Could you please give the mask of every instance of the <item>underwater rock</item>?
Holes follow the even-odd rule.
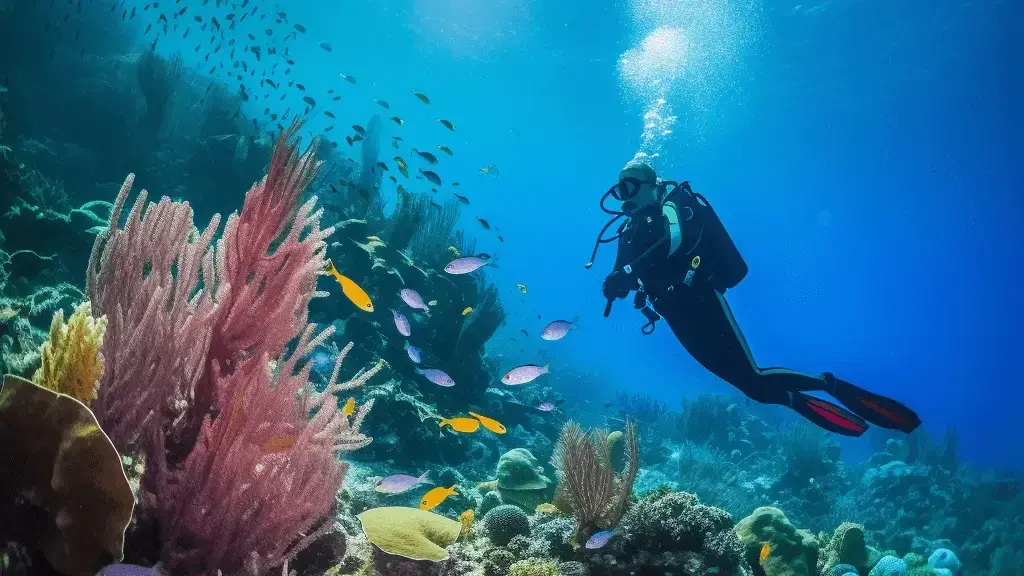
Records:
[[[483,523],[490,540],[497,546],[506,546],[513,537],[522,535],[527,536],[531,533],[529,519],[522,509],[513,505],[501,505],[490,510],[484,515]]]
[[[857,570],[854,566],[847,564],[836,564],[821,574],[824,576],[846,576],[849,574],[853,574],[856,576],[859,574]]]
[[[760,551],[764,542],[770,542],[772,546],[770,555],[760,564],[766,576],[813,576],[817,573],[816,568],[819,549],[818,542],[809,531],[796,528],[781,510],[773,507],[759,507],[738,523],[734,529],[736,534],[746,549],[746,560],[752,565],[758,564]]]
[[[122,560],[125,531],[132,517],[134,498],[116,449],[100,428],[93,413],[81,402],[14,376],[6,376],[0,396],[0,461],[5,462],[0,468],[0,539],[19,540],[42,552],[52,567],[69,576],[90,576],[106,564]]]

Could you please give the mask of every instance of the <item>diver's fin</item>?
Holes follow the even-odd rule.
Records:
[[[861,436],[868,428],[867,423],[856,415],[836,405],[821,399],[798,392],[789,392],[790,398],[790,405],[795,411],[823,429],[842,435],[857,437]]]
[[[867,391],[836,377],[827,372],[822,375],[826,381],[826,391],[855,413],[870,422],[881,427],[910,433],[922,423],[919,417],[913,410],[892,399]]]

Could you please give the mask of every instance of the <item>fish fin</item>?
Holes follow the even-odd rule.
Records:
[[[450,425],[450,420],[445,418],[442,418],[439,425],[440,428],[444,428],[446,425]]]
[[[431,482],[430,476],[430,471],[428,470],[421,474],[418,478],[419,482],[422,483],[427,483]]]
[[[489,266],[494,268],[498,268],[500,269],[497,263],[500,258],[500,255],[497,255],[493,257],[488,259],[486,264],[485,265],[485,266]]]
[[[451,494],[457,494],[457,485],[453,485],[447,489]]]
[[[571,322],[571,329],[573,330],[581,328],[580,319],[581,318],[577,315],[578,316],[574,316]]]
[[[551,362],[549,361],[542,366],[543,372],[544,373],[550,373],[550,366]]]

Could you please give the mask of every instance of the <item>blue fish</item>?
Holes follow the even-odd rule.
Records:
[[[610,540],[614,534],[614,530],[604,530],[596,533],[592,535],[585,545],[585,548],[590,549],[598,549],[604,547]]]

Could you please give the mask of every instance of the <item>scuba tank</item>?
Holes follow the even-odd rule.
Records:
[[[684,253],[691,258],[689,274],[703,267],[708,267],[705,273],[708,282],[721,293],[739,284],[747,274],[749,269],[738,249],[711,205],[703,195],[693,192],[688,182],[684,181],[668,193],[665,200],[677,202],[677,208],[685,214],[693,214],[690,218],[681,215],[684,221],[679,224],[687,238],[694,238],[690,248]],[[683,250],[685,246],[680,246],[679,251]]]
[[[688,182],[661,181],[659,185],[660,204],[671,202],[675,204],[680,217],[679,227],[683,242],[671,256],[676,257],[684,255],[689,259],[689,269],[683,283],[691,284],[698,270],[716,289],[722,292],[737,285],[747,275],[748,267],[738,249],[711,205],[704,196],[693,191]],[[590,270],[601,245],[618,240],[625,228],[626,222],[619,226],[614,235],[605,238],[605,232],[620,218],[629,214],[607,208],[603,204],[609,193],[601,199],[601,209],[614,216],[602,229],[598,235],[590,258],[585,267]],[[670,241],[669,235],[665,235],[640,256],[628,264],[633,269],[663,243]]]

